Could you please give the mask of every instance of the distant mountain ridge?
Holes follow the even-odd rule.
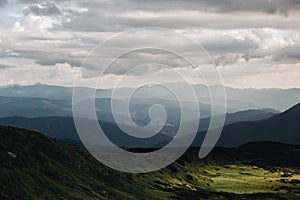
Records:
[[[300,102],[286,111],[269,118],[257,121],[247,122],[238,122],[224,127],[222,133],[218,143],[219,146],[225,146],[227,147],[238,146],[244,143],[250,142],[261,141],[267,141],[280,142],[290,144],[300,144]]]
[[[43,98],[33,97],[4,97],[0,96],[0,116],[3,117],[21,116],[24,117],[35,117],[40,116],[38,117],[53,116],[70,116],[72,115],[71,106],[71,102],[70,102],[66,100],[56,100]]]
[[[65,117],[54,116],[50,117],[39,117],[35,118],[13,117],[0,118],[0,124],[5,125],[29,129],[30,130],[35,130],[46,134],[51,137],[71,142],[72,143],[81,145],[81,142],[76,130],[73,118],[71,117]],[[177,130],[176,127],[170,127],[166,126],[163,130],[164,134],[161,134],[157,139],[151,140],[145,140],[141,142],[143,140],[130,140],[130,138],[122,137],[122,131],[114,123],[102,121],[100,126],[104,126],[104,129],[107,134],[112,136],[115,141],[123,141],[118,143],[118,144],[122,146],[133,147],[158,147],[162,146],[172,139],[170,136],[174,134],[172,133]],[[272,112],[278,112],[273,110],[268,112],[261,110],[248,110],[246,111],[242,111],[235,113],[229,113],[226,119],[225,124],[230,124],[239,121],[246,121],[244,120],[254,121],[257,119],[267,118],[276,115]],[[199,130],[206,130],[209,124],[210,118],[202,119],[201,118],[200,123]]]
[[[238,110],[254,109],[271,108],[277,110],[283,111],[296,104],[300,98],[300,88],[282,89],[277,88],[265,89],[254,89],[250,88],[244,89],[240,89],[225,87],[228,100],[228,107]],[[0,87],[0,96],[9,97],[32,97],[52,99],[62,99],[71,101],[73,88],[71,87],[66,87],[49,85],[37,84],[38,85],[22,86],[12,86]],[[209,99],[210,95],[206,86],[199,84],[193,86],[199,99],[203,103],[209,103]],[[146,92],[142,93],[136,98],[151,98],[155,96],[163,99],[167,97],[162,93],[153,88],[148,87]],[[95,95],[99,98],[110,98],[112,93],[112,89],[98,89]],[[125,96],[126,96],[132,92],[133,88],[119,88],[118,91]],[[217,91],[224,89],[220,86],[211,86]],[[182,83],[168,83],[177,85],[175,86],[180,88]],[[82,87],[83,90],[92,90],[94,89]],[[185,94],[187,100],[191,94]]]
[[[260,110],[248,110],[240,111],[233,113],[227,113],[226,116],[224,126],[231,124],[238,122],[249,121],[256,121],[269,118],[276,115],[280,113],[279,111],[271,109],[264,109]],[[200,124],[198,132],[199,131],[203,131],[207,130],[210,122],[210,116],[209,118],[205,118],[200,120]]]
[[[41,132],[48,135],[48,136],[82,146],[81,141],[77,133],[74,121],[72,117],[44,117],[34,118],[12,117],[7,118],[0,118],[0,124],[15,127],[23,128],[36,131]],[[120,147],[127,148],[138,148],[142,147],[149,148],[159,148],[158,144],[164,145],[171,141],[172,137],[165,134],[160,133],[150,138],[145,139],[135,138],[126,134],[115,124],[107,122],[100,121],[101,127],[111,141]]]

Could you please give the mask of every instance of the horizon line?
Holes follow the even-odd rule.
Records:
[[[73,88],[72,86],[68,85],[60,85],[41,83],[36,83],[34,84],[14,84],[0,85],[0,88],[19,87],[23,87],[38,86],[47,86],[58,87],[69,88]],[[225,85],[223,86],[226,88],[241,90],[251,90],[249,89],[258,90],[265,90],[278,89],[285,90],[300,89],[300,87],[290,87],[286,88],[278,87],[263,87],[259,88],[253,87],[241,87],[241,88]],[[179,84],[183,82],[181,82],[166,82],[163,84]],[[190,85],[196,86],[197,85],[206,86],[205,84],[201,83],[195,83]],[[96,88],[98,89],[109,90],[114,88],[110,87],[112,88],[107,87],[108,88]],[[79,86],[83,88],[94,89],[94,88],[86,86]],[[121,88],[135,88],[131,86],[125,86],[123,87],[118,87]],[[222,86],[217,84],[216,85],[212,85],[212,87],[218,86]]]

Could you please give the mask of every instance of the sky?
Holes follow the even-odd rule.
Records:
[[[143,39],[147,39],[146,46],[162,46],[166,49],[178,49],[191,59],[202,64],[195,66],[200,70],[206,70],[207,66],[216,67],[225,85],[237,88],[300,88],[300,0],[255,0],[251,1],[237,0],[206,0],[202,1],[194,0],[83,0],[58,0],[50,1],[28,0],[0,0],[0,86],[15,84],[28,85],[39,83],[55,85],[72,86],[77,76],[82,85],[89,86],[94,85],[99,79],[98,70],[106,67],[102,64],[115,58],[117,51],[138,47]],[[172,76],[174,71],[185,76],[192,84],[203,83],[202,79],[195,75],[195,69],[170,52],[149,50],[134,51],[119,58],[118,62],[102,76],[103,83],[101,87],[107,88],[124,78],[123,86],[133,86],[146,80],[157,82],[174,82],[179,81],[177,76]],[[110,43],[112,46],[94,52],[91,57],[91,51],[100,44],[123,32],[144,27],[158,27],[174,31],[183,38],[168,35],[168,31],[146,32],[142,30],[137,30],[132,34],[126,34]],[[186,43],[184,36],[203,46],[211,58],[205,57],[205,52],[200,52],[194,48],[193,44]],[[127,73],[133,67],[141,64],[141,60],[159,64],[150,64],[140,70],[133,73]],[[212,79],[212,84],[216,78],[208,72],[206,79]],[[81,65],[89,54],[88,62]],[[161,67],[160,63],[170,68]]]

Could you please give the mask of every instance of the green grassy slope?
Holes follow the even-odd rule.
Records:
[[[126,174],[108,168],[98,162],[83,149],[61,142],[38,133],[21,129],[0,126],[0,200],[13,199],[122,199],[300,199],[300,165],[299,161],[300,147],[296,146],[268,143],[257,143],[245,145],[237,149],[216,149],[206,158],[200,161],[197,157],[197,149],[190,150],[180,159],[170,166],[153,173],[143,174]]]

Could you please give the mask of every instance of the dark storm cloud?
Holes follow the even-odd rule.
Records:
[[[0,0],[0,7],[2,7],[6,5],[8,3],[7,0]]]
[[[102,40],[94,36],[93,33],[119,32],[133,28],[146,27],[160,27],[183,30],[190,32],[195,29],[199,30],[208,29],[214,31],[207,34],[203,33],[199,41],[212,56],[215,60],[216,64],[222,66],[233,65],[241,61],[249,61],[254,58],[261,59],[272,57],[272,61],[280,63],[280,60],[294,60],[299,59],[296,47],[291,47],[287,38],[282,39],[286,46],[284,49],[276,48],[263,48],[259,43],[273,44],[278,41],[264,42],[274,36],[263,28],[292,30],[300,28],[299,17],[299,6],[300,0],[255,0],[251,1],[239,0],[206,0],[202,1],[194,0],[183,1],[179,0],[165,0],[161,1],[155,0],[113,0],[109,1],[89,0],[76,1],[68,0],[62,1],[56,0],[47,2],[35,0],[18,0],[25,5],[23,11],[24,25],[20,19],[19,24],[26,31],[26,22],[30,25],[40,23],[43,31],[51,33],[70,33],[69,37],[60,39],[39,35],[32,35],[18,38],[33,42],[28,47],[27,51],[15,49],[19,53],[13,55],[17,57],[28,58],[43,66],[50,66],[60,63],[67,63],[73,66],[80,66],[85,56],[76,56],[72,53],[97,43]],[[122,70],[139,60],[138,57],[129,57],[123,60],[123,66],[111,73],[121,74],[118,70]],[[167,37],[160,41],[166,45],[178,45],[173,38]],[[180,46],[187,53],[193,54],[195,51],[189,46]],[[116,46],[124,45],[129,46],[133,44],[125,44],[127,40],[118,41]],[[142,57],[151,58],[152,54],[143,52]],[[74,33],[85,35],[77,39]],[[104,57],[111,58],[107,53],[102,52]],[[263,30],[251,33],[252,29]],[[38,50],[39,45],[43,45],[44,49]],[[88,64],[91,69],[98,67]],[[47,21],[52,24],[47,27]],[[84,41],[94,41],[88,44]],[[27,29],[31,30],[32,26]]]
[[[37,5],[32,5],[24,9],[24,11],[23,11],[25,15],[32,14],[42,16],[47,16],[58,15],[62,14],[61,10],[58,8],[54,2],[44,2],[44,3]]]
[[[129,28],[146,27],[162,27],[179,29],[198,28],[223,29],[248,28],[261,28],[265,27],[284,28],[299,28],[299,24],[298,16],[286,19],[292,14],[299,13],[300,0],[255,0],[251,1],[239,0],[220,0],[212,1],[208,0],[202,1],[191,0],[187,1],[175,0],[153,1],[147,0],[142,1],[138,0],[114,0],[112,1],[81,1],[77,3],[82,7],[88,9],[88,12],[79,14],[76,19],[66,23],[62,26],[67,29],[81,31],[116,31],[125,30]],[[266,18],[267,15],[280,16],[276,18]]]
[[[238,55],[223,55],[214,60],[216,65],[219,66],[224,66],[236,64],[237,62],[240,58],[240,56]]]
[[[250,50],[248,49],[254,49],[258,48],[258,43],[249,38],[243,39],[245,40],[240,40],[236,38],[227,36],[223,36],[219,38],[213,38],[212,40],[208,41],[204,40],[202,43],[206,50],[210,52],[229,53],[235,53],[246,52]]]
[[[241,0],[201,0],[203,1],[195,0],[188,0],[184,1],[180,0],[126,0],[100,1],[89,1],[81,1],[84,6],[92,7],[96,7],[97,5],[101,5],[105,7],[109,6],[115,8],[112,10],[124,10],[122,11],[136,10],[153,11],[157,12],[175,10],[190,10],[210,12],[218,12],[222,13],[227,12],[251,12],[276,13],[280,13],[287,14],[290,10],[299,8],[300,0],[253,0],[249,1]]]
[[[88,32],[99,32],[119,31],[126,30],[130,28],[147,27],[162,27],[176,29],[201,28],[218,29],[255,28],[271,27],[276,28],[300,28],[298,15],[300,6],[300,0],[254,0],[250,1],[240,0],[214,0],[216,1],[206,0],[201,1],[195,0],[189,0],[185,1],[179,0],[120,0],[103,1],[93,0],[67,0],[61,1],[57,0],[48,2],[36,0],[18,0],[21,2],[29,5],[24,14],[45,15],[50,16],[65,13],[74,15],[73,19],[65,21],[57,27],[54,27],[58,30],[66,30]],[[79,12],[68,10],[66,5],[70,5],[85,9],[89,12]],[[267,18],[266,15],[281,16],[276,18]],[[58,6],[64,3],[63,10]],[[287,19],[289,15],[293,16]]]
[[[291,62],[295,61],[293,62],[299,63],[300,61],[300,41],[298,44],[294,44],[281,49],[273,55],[273,59],[277,61],[283,62],[287,62],[287,63]]]
[[[37,63],[43,66],[51,66],[57,64],[62,64],[67,63],[71,66],[75,67],[79,67],[81,65],[84,58],[85,57],[73,56],[69,53],[63,52],[53,52],[33,51],[20,51],[17,53],[19,53],[18,57],[29,58],[34,59],[36,63]]]
[[[1,64],[0,62],[0,69],[14,68],[15,66],[5,64]]]

